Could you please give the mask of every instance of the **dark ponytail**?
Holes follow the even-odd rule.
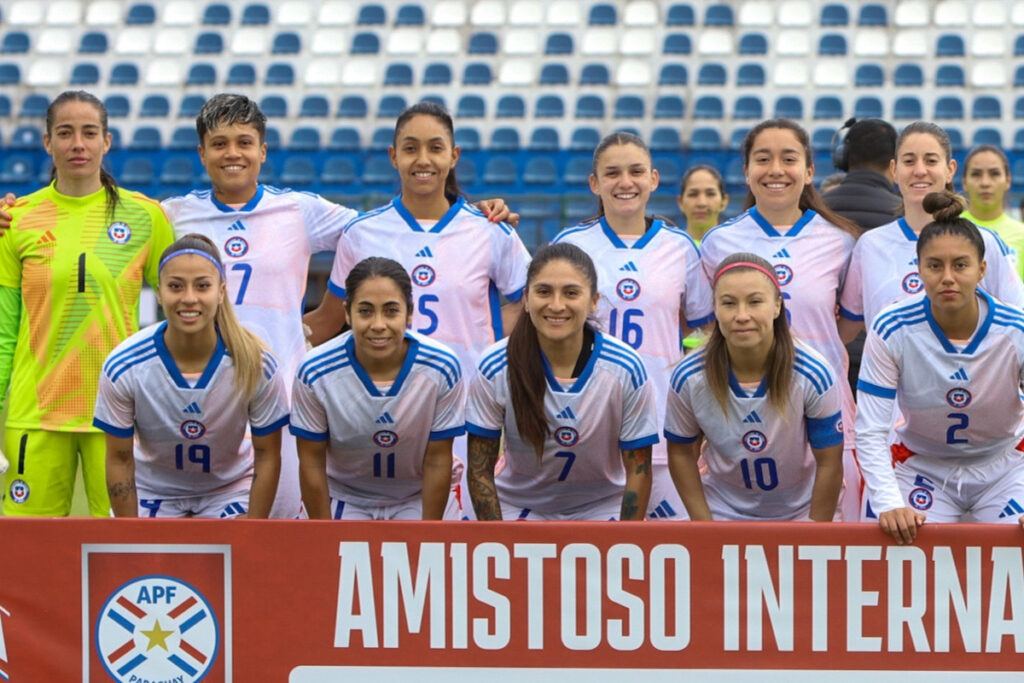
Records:
[[[917,241],[917,254],[919,259],[927,243],[937,237],[944,235],[960,236],[967,240],[975,247],[980,262],[985,256],[985,244],[979,229],[973,222],[961,217],[968,204],[963,197],[948,190],[940,192],[933,192],[926,195],[922,203],[922,208],[933,217],[933,221],[922,230]]]

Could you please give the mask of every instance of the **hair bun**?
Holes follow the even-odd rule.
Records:
[[[967,202],[963,197],[948,190],[930,193],[923,200],[922,206],[933,218],[935,222],[945,223],[955,221],[967,209]]]

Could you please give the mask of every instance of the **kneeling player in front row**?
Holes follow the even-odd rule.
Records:
[[[116,347],[104,363],[93,424],[107,433],[107,484],[113,510],[117,517],[267,517],[275,495],[280,471],[281,430],[288,422],[286,387],[275,360],[260,339],[240,325],[227,298],[223,267],[215,244],[203,235],[189,234],[166,249],[160,260],[158,298],[167,320],[138,332]],[[246,438],[246,425],[251,425],[251,445]]]
[[[370,257],[356,264],[345,277],[346,317],[353,329],[307,352],[294,383],[291,432],[297,437],[301,494],[310,519],[459,519],[456,509],[445,513],[453,474],[452,439],[464,433],[464,394],[460,364],[450,348],[408,329],[413,316],[411,278],[399,263],[388,258]]]

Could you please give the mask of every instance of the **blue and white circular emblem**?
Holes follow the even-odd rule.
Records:
[[[755,430],[751,430],[742,436],[742,443],[747,450],[754,453],[758,453],[764,450],[768,442],[766,437],[762,432]]]
[[[616,292],[619,297],[626,301],[633,301],[641,294],[641,286],[636,280],[629,278],[625,278],[616,284]]]
[[[227,256],[234,258],[239,258],[243,256],[248,252],[249,246],[246,240],[239,236],[234,236],[226,241],[224,247],[224,251]]]
[[[933,495],[928,489],[919,487],[912,490],[909,495],[908,499],[912,507],[918,510],[927,510],[931,508],[933,503]]]
[[[576,445],[579,441],[579,433],[575,428],[567,426],[558,427],[554,432],[554,439],[561,447],[570,447]]]
[[[181,424],[180,429],[181,434],[187,439],[194,440],[202,437],[205,433],[205,426],[200,422],[196,420],[187,420]]]
[[[390,448],[395,446],[399,441],[399,437],[395,432],[387,430],[382,430],[375,433],[372,438],[373,442],[378,446],[384,448]]]
[[[436,274],[433,268],[426,264],[422,264],[415,267],[412,272],[412,281],[418,286],[425,287],[433,284],[436,278]]]
[[[775,264],[774,269],[779,286],[785,286],[792,282],[794,275],[792,268],[785,264]]]
[[[902,281],[902,289],[909,294],[916,294],[923,290],[923,283],[918,272],[913,272],[907,274]]]
[[[9,491],[11,499],[14,503],[21,504],[25,502],[30,497],[30,489],[27,483],[20,479],[16,479],[9,485]]]
[[[100,610],[95,626],[95,642],[98,656],[110,677],[119,683],[146,681],[177,681],[192,683],[203,680],[210,670],[218,655],[221,636],[217,618],[207,599],[189,584],[171,576],[151,575],[131,580],[113,592]]]
[[[129,242],[131,238],[131,230],[130,226],[122,222],[114,222],[109,226],[107,231],[108,237],[114,244],[125,244]]]
[[[967,406],[971,403],[972,397],[971,393],[965,388],[955,388],[947,392],[946,399],[949,405],[955,408],[963,408]]]

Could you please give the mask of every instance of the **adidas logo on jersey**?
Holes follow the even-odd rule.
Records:
[[[191,414],[201,414],[202,412],[200,408],[196,402],[192,402],[185,407],[183,412]]]
[[[743,423],[762,423],[762,420],[756,412],[757,411],[752,411],[743,419]]]
[[[391,415],[387,412],[386,412],[378,418],[375,422],[378,424],[394,424],[394,421]]]
[[[1013,517],[1018,517],[1024,514],[1024,507],[1014,499],[1011,498],[1004,510],[999,516],[999,519]]]
[[[414,255],[418,258],[433,258],[432,252],[428,246],[422,249]]]
[[[241,220],[237,220],[226,229],[229,231],[243,231],[247,230]]]
[[[577,419],[570,407],[566,407],[563,411],[559,412],[555,417],[559,419],[566,419],[573,420]]]
[[[969,378],[964,368],[960,368],[948,378],[951,380],[955,380],[968,381]]]
[[[916,257],[909,261],[908,260],[908,265],[917,267],[919,263],[917,258]]]
[[[772,258],[790,258],[790,253],[785,249],[783,249],[772,255]]]
[[[620,271],[633,272],[638,272],[638,269],[634,262],[630,261],[623,266],[619,269]]]
[[[653,519],[666,518],[670,518],[674,517],[678,514],[667,500],[664,500],[659,504],[649,513],[649,517]]]
[[[48,230],[36,241],[35,245],[47,244],[51,244],[57,242],[56,238],[50,230]]]

